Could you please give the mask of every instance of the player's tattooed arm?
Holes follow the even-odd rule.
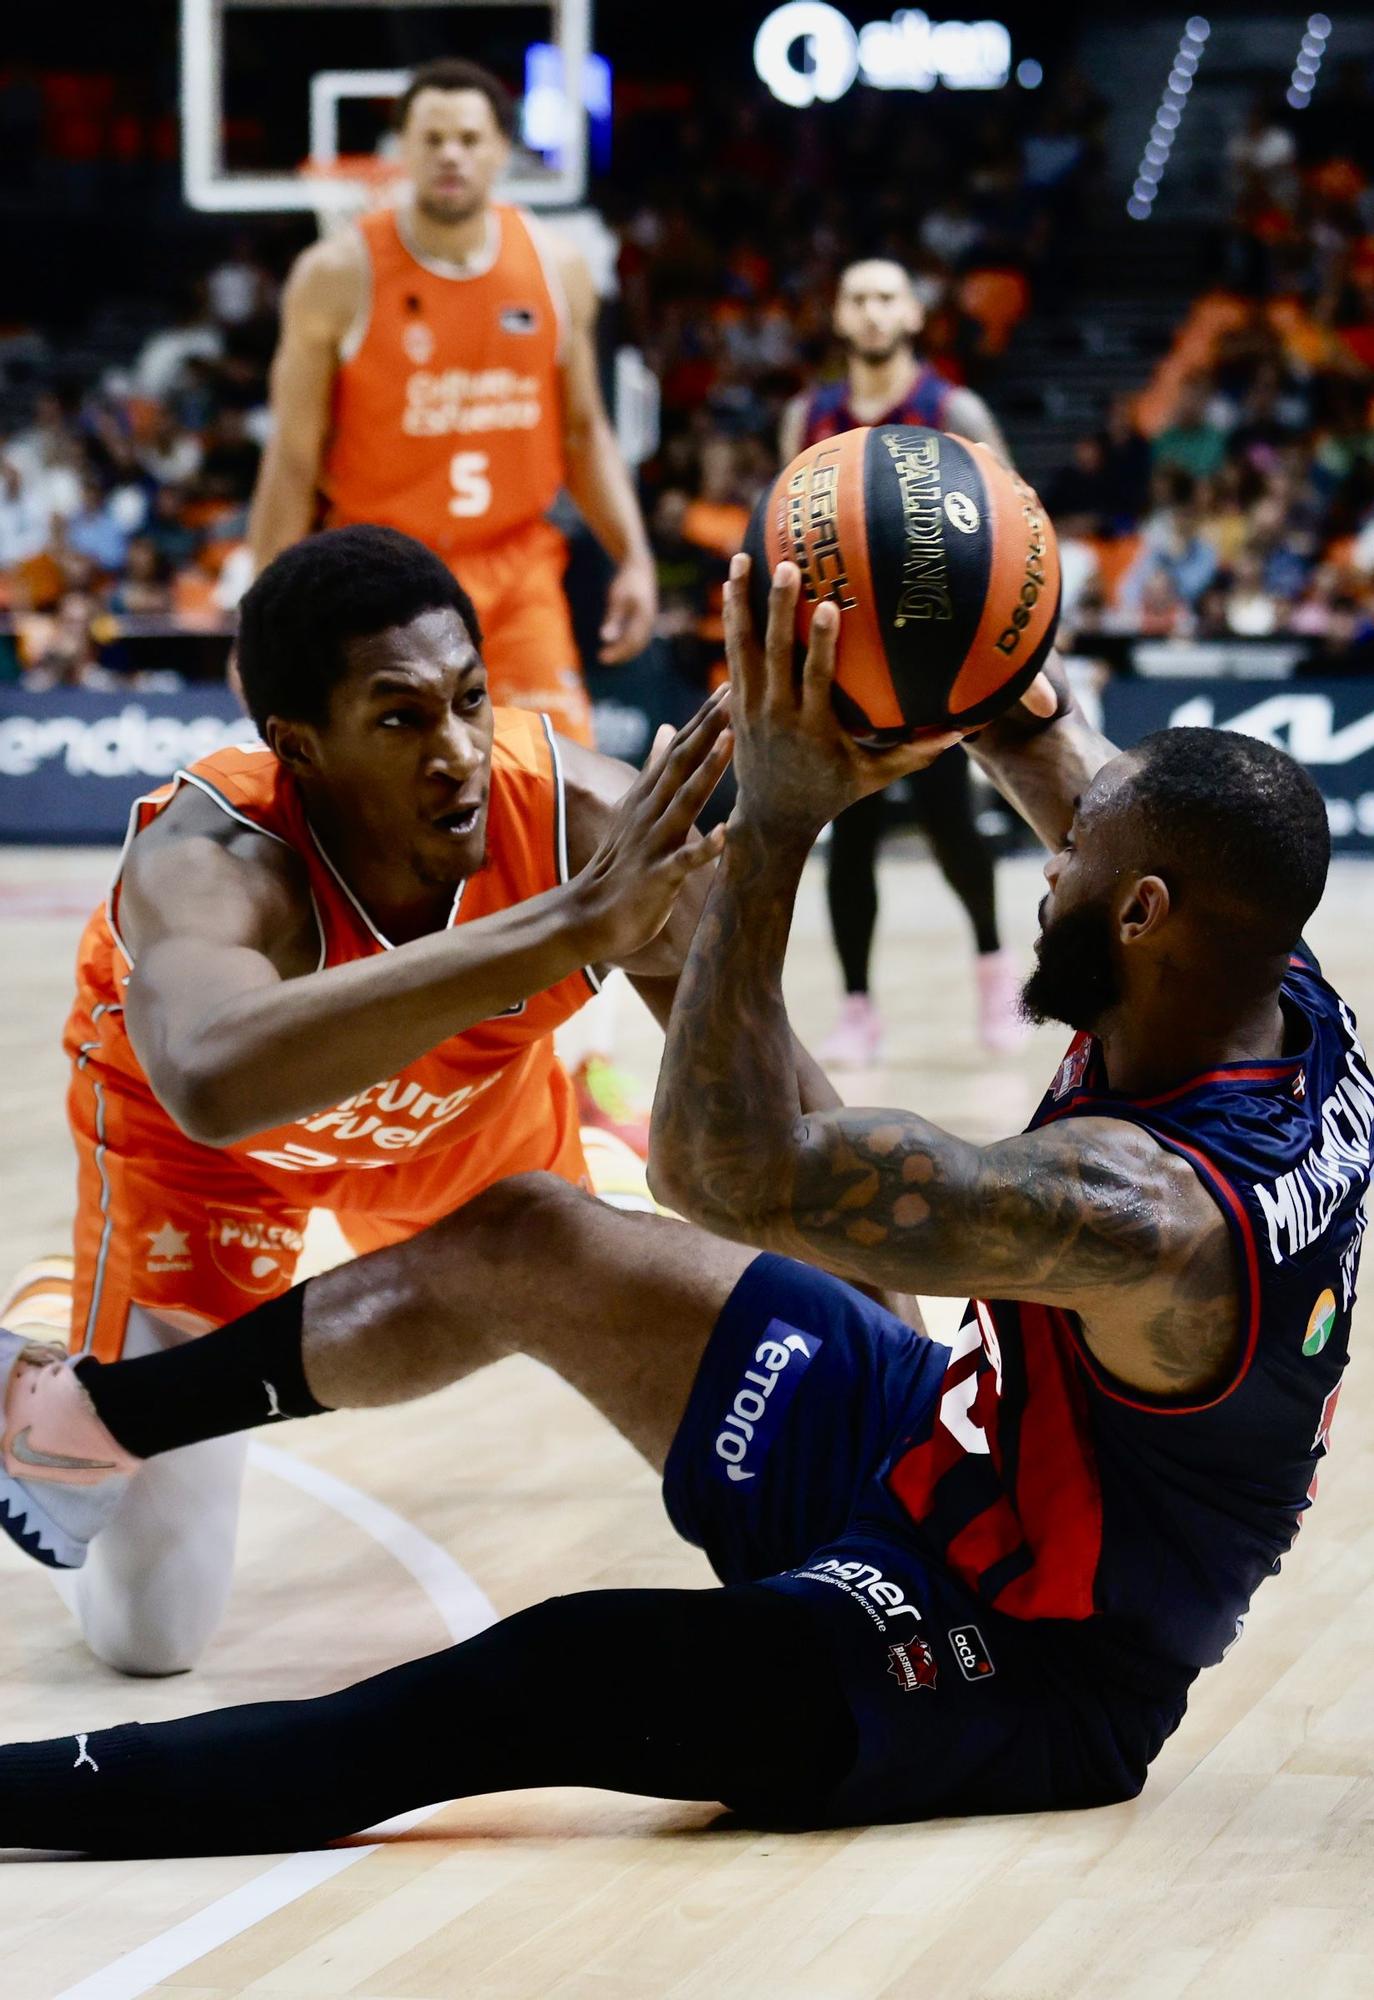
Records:
[[[654,1108],[649,1177],[659,1198],[716,1233],[813,1261],[848,1279],[901,1291],[1006,1296],[1075,1310],[1102,1363],[1126,1383],[1164,1394],[1193,1390],[1215,1379],[1235,1344],[1238,1287],[1226,1224],[1188,1165],[1124,1120],[1076,1120],[980,1148],[909,1112],[841,1108],[809,1113],[798,1097],[781,978],[797,888],[818,824],[888,775],[881,758],[864,763],[834,723],[829,697],[836,620],[825,605],[817,612],[799,691],[791,663],[797,572],[784,563],[775,577],[765,649],[759,649],[747,621],[743,559],[737,557],[726,602],[739,804],[678,988]]]
[[[1068,831],[1078,798],[1085,794],[1098,770],[1118,754],[1116,746],[1091,726],[1074,700],[1062,661],[1052,651],[1041,674],[1025,697],[964,743],[966,751],[1051,852],[1059,852]]]
[[[821,1114],[803,1111],[788,1073],[790,1034],[779,979],[800,863],[746,827],[734,829],[679,989],[654,1110],[651,1181],[662,1200],[715,1233],[811,1261],[851,1281],[899,1292],[1007,1297],[1065,1307],[1081,1314],[1088,1342],[1105,1367],[1125,1383],[1159,1394],[1186,1393],[1216,1380],[1236,1342],[1237,1278],[1226,1224],[1190,1168],[1133,1125],[1110,1119],[1073,1120],[987,1146],[975,1145],[908,1111],[841,1107]]]

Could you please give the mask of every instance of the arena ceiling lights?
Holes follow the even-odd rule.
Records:
[[[1128,215],[1139,222],[1148,219],[1177,133],[1203,50],[1210,33],[1210,23],[1202,16],[1193,16],[1186,23],[1137,172],[1137,176],[1127,206]]]
[[[857,29],[829,0],[787,0],[767,15],[756,33],[753,52],[756,73],[777,100],[796,109],[839,100],[858,80],[876,89],[930,91],[939,83],[950,89],[991,90],[1005,86],[1011,71],[1011,37],[1006,25],[995,20],[934,22],[920,9],[900,9],[888,20],[874,20]]]
[[[1315,13],[1308,20],[1286,94],[1286,103],[1295,110],[1305,109],[1309,103],[1333,25],[1325,14]]]
[[[292,171],[265,174],[228,172],[223,159],[224,103],[223,84],[225,19],[230,8],[245,14],[271,7],[339,5],[385,7],[412,6],[415,0],[180,0],[180,103],[183,196],[190,207],[218,213],[355,211],[359,191],[356,181],[320,181]],[[587,168],[587,123],[583,93],[573,92],[556,170],[512,172],[501,186],[502,198],[542,207],[573,205],[583,198]],[[336,116],[342,99],[394,96],[409,78],[407,72],[323,70],[311,91],[311,140],[326,160],[337,156]],[[550,28],[544,39],[561,52],[565,77],[584,77],[590,48],[590,0],[549,0]],[[426,0],[426,4],[471,8],[522,4],[522,0]]]

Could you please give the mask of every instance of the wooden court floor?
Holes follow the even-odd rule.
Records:
[[[13,2000],[349,1995],[371,2000],[987,2000],[1367,2000],[1374,1995],[1374,1388],[1363,1356],[1347,1383],[1317,1509],[1228,1662],[1207,1676],[1139,1802],[1078,1816],[1020,1817],[783,1838],[733,1830],[712,1808],[575,1791],[515,1794],[453,1805],[387,1835],[314,1855],[119,1864],[0,1860],[0,1997]],[[705,1562],[672,1538],[647,1469],[572,1393],[532,1364],[510,1361],[418,1406],[279,1429],[258,1449],[248,1477],[237,1585],[227,1622],[199,1672],[162,1683],[122,1681],[87,1657],[46,1579],[7,1549],[0,1556],[0,1735],[8,1739],[174,1715],[224,1702],[321,1692],[549,1594],[587,1586],[705,1584]],[[71,1195],[58,1042],[80,917],[103,883],[103,854],[0,852],[0,915],[6,1003],[0,1017],[0,1094],[8,1139],[0,1165],[0,1269],[64,1241]],[[976,1137],[1005,1133],[1024,1120],[1065,1038],[1044,1030],[1011,1062],[986,1064],[969,1028],[972,975],[959,913],[926,861],[899,855],[886,863],[879,989],[893,1022],[888,1063],[850,1094],[911,1104]],[[1356,1009],[1374,1019],[1374,868],[1341,864],[1311,938]],[[806,882],[789,973],[795,1020],[810,1039],[828,1024],[836,993],[816,874]],[[1027,861],[1003,870],[1005,929],[1023,955],[1032,932],[1039,879]],[[654,1033],[626,998],[624,1050],[647,1080],[654,1061]]]

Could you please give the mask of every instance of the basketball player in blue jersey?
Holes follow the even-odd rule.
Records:
[[[0,1750],[0,1845],[141,1854],[308,1846],[436,1799],[556,1783],[725,1802],[760,1824],[809,1825],[1086,1806],[1130,1798],[1184,1711],[1190,1684],[1234,1643],[1255,1587],[1279,1567],[1313,1496],[1348,1349],[1374,1114],[1374,1085],[1348,1011],[1300,941],[1324,885],[1329,843],[1322,799],[1299,767],[1275,748],[1221,731],[1168,730],[1119,756],[1044,679],[973,750],[1053,850],[1028,1006],[1076,1033],[1026,1133],[975,1147],[906,1109],[802,1111],[780,981],[795,889],[821,822],[939,746],[864,756],[838,732],[829,701],[838,614],[818,608],[800,692],[792,679],[798,571],[779,566],[764,647],[749,630],[745,558],[736,557],[726,603],[739,800],[671,1019],[653,1126],[660,1192],[709,1227],[615,1212],[544,1176],[502,1183],[423,1235],[327,1274],[184,1348],[109,1366],[6,1354],[0,1515],[32,1553],[44,1513],[114,1504],[142,1458],[253,1422],[420,1396],[512,1350],[550,1363],[661,1467],[674,1526],[708,1551],[722,1587],[697,1591],[603,1590],[547,1600],[456,1646],[316,1700],[260,1703],[144,1728],[87,1729]],[[930,1340],[830,1272],[867,1285],[974,1297],[953,1346]]]
[[[1007,464],[1011,460],[999,427],[983,399],[918,358],[916,348],[925,315],[906,269],[888,259],[866,259],[849,265],[840,276],[834,311],[834,330],[846,353],[846,378],[795,398],[785,411],[779,438],[781,461],[786,465],[804,446],[860,426],[895,423],[933,427],[986,443]],[[948,883],[963,904],[974,933],[980,1038],[994,1054],[1013,1047],[1022,1032],[1015,1006],[1017,979],[1010,955],[1001,949],[996,915],[994,857],[973,815],[968,765],[965,758],[948,758],[906,779],[915,816]],[[827,869],[827,906],[846,991],[839,1021],[818,1052],[823,1064],[858,1068],[876,1062],[882,1050],[882,1022],[870,992],[870,962],[878,912],[877,857],[892,811],[888,800],[876,793],[851,806],[832,826]]]

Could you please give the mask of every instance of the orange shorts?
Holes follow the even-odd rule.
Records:
[[[455,573],[472,598],[480,621],[492,700],[501,705],[546,711],[558,732],[588,747],[595,747],[590,703],[581,672],[563,581],[568,549],[562,533],[541,519],[489,548],[471,550],[453,559]]]
[[[109,1362],[121,1357],[131,1307],[140,1306],[193,1332],[224,1324],[291,1287],[302,1248],[310,1207],[291,1200],[278,1187],[243,1170],[232,1156],[189,1145],[160,1154],[156,1137],[139,1144],[144,1121],[125,1113],[125,1101],[107,1087],[98,1092],[87,1072],[76,1072],[68,1097],[69,1118],[78,1156],[78,1196],[74,1235],[75,1276],[71,1348]],[[409,1239],[498,1180],[523,1171],[546,1170],[585,1188],[590,1185],[575,1118],[562,1128],[551,1119],[548,1143],[530,1150],[530,1157],[501,1159],[497,1171],[469,1185],[457,1160],[451,1188],[434,1212],[397,1217],[371,1210],[333,1210],[345,1238],[359,1254]],[[369,1198],[376,1199],[378,1176],[364,1173]]]

